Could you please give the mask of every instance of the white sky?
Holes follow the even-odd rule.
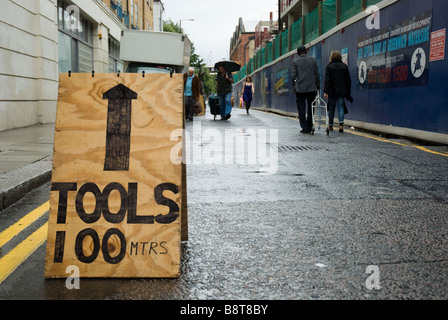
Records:
[[[165,11],[163,15],[163,20],[170,19],[177,24],[182,19],[182,27],[195,46],[197,54],[209,65],[214,65],[215,62],[229,58],[230,40],[241,17],[244,22],[251,22],[250,25],[255,25],[253,22],[264,20],[269,20],[269,12],[273,12],[273,19],[275,22],[278,18],[278,0],[162,0]],[[183,19],[194,19],[194,21],[186,21]]]

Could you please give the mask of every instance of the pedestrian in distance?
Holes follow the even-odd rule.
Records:
[[[326,68],[324,87],[324,97],[328,99],[329,130],[332,131],[334,122],[335,111],[336,107],[338,111],[339,125],[339,132],[342,133],[344,125],[344,116],[348,111],[345,103],[345,99],[349,100],[352,104],[353,100],[351,96],[351,77],[347,65],[342,62],[342,55],[337,51],[333,51],[330,56],[330,62]]]
[[[300,125],[302,129],[300,132],[306,134],[311,133],[313,125],[312,116],[312,104],[316,97],[320,88],[320,75],[316,59],[307,55],[307,51],[305,46],[299,46],[297,50],[298,57],[292,61],[292,79],[294,86],[294,90],[296,94],[296,100]]]
[[[246,76],[243,87],[244,88],[243,95],[243,101],[245,105],[247,115],[248,113],[249,115],[249,110],[251,106],[251,102],[253,97],[254,91],[254,84],[251,76]]]
[[[187,120],[193,121],[193,112],[195,104],[199,102],[200,89],[200,85],[199,76],[195,75],[195,71],[193,67],[189,67],[188,72],[183,75],[184,91],[184,100],[185,116]]]
[[[219,71],[216,78],[217,94],[218,94],[220,109],[221,116],[221,120],[228,120],[231,116],[232,104],[232,85],[234,81],[233,75],[224,68],[221,64],[218,69]]]

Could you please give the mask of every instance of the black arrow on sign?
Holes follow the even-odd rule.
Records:
[[[106,144],[106,154],[104,167],[104,171],[129,171],[130,146],[131,120],[131,101],[138,98],[136,93],[122,84],[119,84],[103,94],[103,99],[108,99],[107,129]]]

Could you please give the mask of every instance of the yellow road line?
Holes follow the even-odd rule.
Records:
[[[448,157],[448,154],[439,152],[433,151],[422,146],[413,145],[409,145],[401,143],[394,141],[392,141],[385,139],[375,137],[365,134],[357,132],[349,131],[343,131],[346,132],[356,135],[379,141],[384,142],[390,143],[402,146],[416,148],[420,150],[425,152],[443,156]]]
[[[0,247],[1,247],[8,242],[15,236],[17,235],[26,228],[39,218],[46,212],[49,210],[49,201],[48,201],[25,216],[13,225],[7,229],[0,233]]]
[[[48,222],[47,222],[37,230],[17,246],[0,259],[0,284],[24,261],[38,248],[44,243],[47,237],[48,227]]]
[[[443,153],[430,150],[422,146],[410,145],[405,144],[394,141],[392,141],[385,139],[380,138],[371,136],[369,135],[358,132],[344,130],[344,132],[348,132],[348,133],[379,141],[398,145],[407,147],[411,147],[416,148],[422,151],[434,154],[443,156],[448,157],[448,153]],[[275,114],[276,113],[268,113],[268,114],[277,116],[293,120],[294,121],[300,121],[296,118],[292,118],[287,116]]]
[[[424,147],[420,146],[412,146],[423,151],[430,153],[444,156],[448,157],[448,154],[444,153],[442,153],[430,150]]]
[[[380,138],[371,136],[366,134],[361,133],[352,131],[344,130],[344,132],[345,132],[356,135],[372,139],[379,141],[384,142],[390,143],[402,146],[411,146],[409,145],[408,145],[394,141],[392,141],[385,139]]]

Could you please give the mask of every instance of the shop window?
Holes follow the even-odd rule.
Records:
[[[68,3],[62,0],[58,0],[58,37],[59,41],[58,45],[59,53],[59,72],[62,73],[70,71],[75,72],[91,72],[93,69],[93,24],[82,14],[77,6],[68,4]]]

